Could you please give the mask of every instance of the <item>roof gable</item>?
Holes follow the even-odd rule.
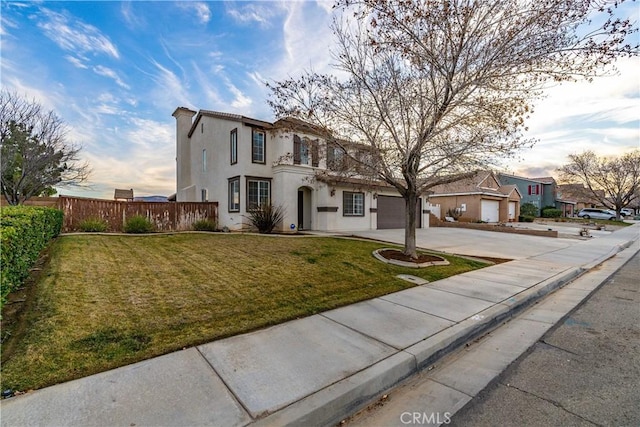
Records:
[[[200,110],[197,114],[189,131],[188,136],[191,137],[197,126],[200,120],[204,117],[209,117],[213,118],[226,120],[239,122],[249,126],[253,126],[268,129],[273,127],[272,123],[236,114],[219,112],[207,110]]]

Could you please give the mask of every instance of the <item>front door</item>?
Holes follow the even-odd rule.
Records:
[[[298,209],[298,224],[297,226],[299,230],[304,229],[304,191],[302,190],[298,190],[298,201],[297,205]]]

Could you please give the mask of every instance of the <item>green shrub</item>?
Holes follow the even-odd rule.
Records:
[[[3,207],[0,211],[0,269],[2,273],[0,277],[0,309],[4,303],[8,294],[19,287],[28,275],[31,268],[37,260],[40,253],[47,245],[50,240],[59,234],[63,223],[63,212],[54,208],[18,206]]]
[[[84,232],[104,232],[107,230],[108,224],[104,219],[96,218],[88,218],[84,220],[79,224],[79,229]]]
[[[520,215],[519,218],[519,222],[534,222],[535,217],[534,216]]]
[[[259,233],[267,234],[272,232],[276,225],[283,220],[284,214],[284,208],[281,206],[273,206],[269,204],[264,204],[248,211],[250,220],[253,226],[257,228]]]
[[[204,220],[199,220],[193,223],[193,226],[192,226],[195,231],[206,231],[213,232],[217,231],[217,225],[216,221],[203,219]]]
[[[544,208],[542,211],[542,217],[547,218],[560,218],[562,215],[562,210],[554,208]]]
[[[537,216],[538,210],[536,206],[531,203],[526,203],[522,205],[520,209],[520,215],[522,216],[529,217],[533,217]]]
[[[124,231],[127,233],[139,234],[142,233],[149,233],[153,231],[154,227],[152,223],[145,217],[141,215],[135,215],[127,220],[124,227]]]

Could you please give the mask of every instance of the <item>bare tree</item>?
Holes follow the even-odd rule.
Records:
[[[0,94],[0,112],[1,192],[11,205],[21,204],[28,199],[35,196],[55,194],[55,186],[61,187],[75,185],[79,185],[87,179],[90,171],[87,163],[80,161],[79,154],[81,148],[68,142],[66,138],[67,129],[63,121],[52,111],[45,111],[39,103],[25,99],[14,92],[3,90]]]
[[[594,74],[619,56],[637,54],[637,47],[625,45],[626,36],[635,30],[630,22],[613,18],[613,11],[605,7],[616,2],[569,0],[337,0],[336,9],[343,14],[334,19],[332,27],[337,43],[332,51],[336,75],[322,75],[308,70],[301,76],[267,85],[271,90],[269,102],[277,117],[297,117],[325,130],[332,144],[336,144],[373,179],[384,181],[397,189],[406,203],[405,254],[415,257],[415,206],[419,196],[434,186],[460,178],[473,169],[489,166],[534,142],[523,137],[526,119],[531,111],[531,102],[541,96],[546,84]],[[584,35],[580,27],[598,10],[609,18],[596,30]],[[371,147],[365,162],[353,155],[348,145],[356,143]]]
[[[569,163],[559,169],[561,175],[561,179],[569,183],[578,183],[585,186],[590,197],[596,199],[603,205],[616,211],[616,216],[620,220],[620,211],[638,198],[640,191],[640,151],[636,150],[619,157],[598,157],[593,151],[586,151],[580,154],[569,155]]]

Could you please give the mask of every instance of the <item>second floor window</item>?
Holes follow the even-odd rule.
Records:
[[[254,129],[252,133],[252,163],[266,163],[266,148],[265,133],[266,132]]]
[[[301,165],[299,164],[305,165],[309,165],[309,152],[308,141],[301,139],[298,135],[294,135],[294,164]]]
[[[339,146],[331,145],[327,145],[327,169],[334,171],[341,171],[345,169],[345,164],[344,151]]]
[[[237,128],[231,131],[230,136],[230,163],[232,164],[236,164],[237,162],[238,151],[238,147]]]

